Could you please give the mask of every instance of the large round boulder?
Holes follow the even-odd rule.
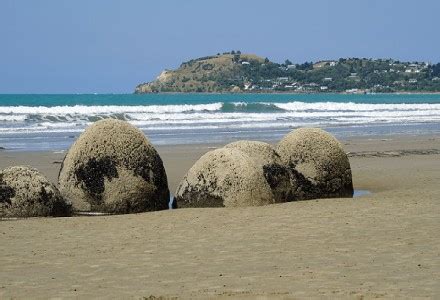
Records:
[[[349,161],[347,156],[338,140],[328,133],[318,128],[301,128],[293,131],[286,135],[279,143],[277,147],[277,151],[281,157],[283,163],[299,176],[305,177],[311,184],[304,191],[308,198],[317,197],[352,197],[353,193],[352,175]]]
[[[275,202],[280,203],[295,200],[295,196],[292,192],[292,186],[291,179],[293,179],[289,172],[288,168],[283,164],[279,155],[270,144],[264,142],[243,140],[228,144],[223,148],[232,149],[236,149],[246,154],[253,162],[256,166],[260,167],[268,184],[270,186],[274,196]]]
[[[178,207],[230,207],[257,206],[275,203],[274,197],[270,187],[265,178],[261,168],[257,166],[249,156],[239,150],[230,148],[223,148],[211,151],[202,156],[191,168],[180,183],[177,189],[175,197]]]
[[[257,164],[261,166],[269,165],[275,163],[282,163],[279,155],[270,144],[264,142],[258,141],[241,140],[234,142],[230,143],[224,146],[224,148],[236,149],[242,151],[251,158]]]
[[[106,119],[94,123],[85,130],[71,147],[65,157],[59,175],[59,187],[63,196],[72,201],[74,209],[78,211],[112,213],[133,213],[168,209],[169,193],[166,173],[161,159],[156,150],[140,130],[126,122],[113,119]]]
[[[70,216],[71,212],[71,205],[64,200],[56,187],[48,179],[35,169],[27,166],[13,166],[0,171],[0,217],[35,217],[58,216]]]

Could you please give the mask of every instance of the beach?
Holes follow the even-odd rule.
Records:
[[[422,297],[437,298],[440,294],[440,237],[439,204],[440,186],[440,135],[391,135],[341,139],[352,166],[354,189],[367,190],[368,194],[350,199],[321,199],[245,208],[226,208],[180,209],[129,215],[59,218],[37,218],[0,221],[1,242],[0,249],[0,298],[83,298],[87,297],[122,298],[162,297],[204,298],[208,297],[263,298],[343,297],[348,298],[399,297]],[[170,191],[174,192],[180,179],[200,156],[222,144],[156,146],[167,172]],[[28,164],[36,167],[55,183],[64,153],[0,151],[0,169],[13,164]]]
[[[223,1],[215,4],[204,1],[53,1],[0,1],[1,42],[0,71],[0,299],[131,299],[150,300],[183,299],[440,299],[440,42],[437,22],[440,0],[414,1]]]

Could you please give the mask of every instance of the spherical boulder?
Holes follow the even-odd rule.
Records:
[[[318,128],[301,128],[292,131],[281,140],[277,146],[277,150],[284,164],[299,176],[303,176],[312,184],[306,188],[305,194],[309,194],[308,198],[324,197],[352,197],[353,193],[352,175],[349,161],[347,156],[338,140],[328,133]]]
[[[169,201],[169,192],[166,173],[160,156],[152,145],[140,130],[126,122],[113,119],[106,119],[94,123],[83,132],[69,150],[64,159],[59,175],[59,185],[62,195],[67,199],[72,200],[74,210],[85,212],[96,212],[120,214],[125,213],[134,213],[167,209]]]
[[[274,163],[282,163],[279,155],[271,145],[267,143],[259,141],[240,140],[235,142],[230,143],[224,146],[224,148],[230,148],[239,150],[243,152],[247,155],[254,160],[254,162],[261,166],[268,165]]]
[[[261,168],[256,165],[246,154],[236,149],[228,148],[221,148],[209,152],[202,156],[191,168],[180,183],[176,191],[175,197],[178,207],[232,207],[257,206],[275,203],[274,197],[270,187],[265,178]]]
[[[27,166],[13,166],[0,171],[0,217],[27,217],[70,216],[71,212],[71,205],[63,199],[57,188],[48,179],[35,169]]]
[[[270,144],[264,142],[243,140],[228,144],[223,148],[232,149],[236,149],[246,154],[262,171],[267,182],[271,188],[274,196],[275,202],[280,203],[295,200],[295,196],[292,192],[292,185],[291,180],[296,180],[290,174],[288,168],[283,164],[279,155]]]

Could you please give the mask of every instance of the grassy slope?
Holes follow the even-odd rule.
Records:
[[[241,63],[234,62],[234,55],[230,54],[226,54],[193,60],[184,63],[176,70],[167,70],[161,73],[154,82],[141,84],[136,88],[136,92],[195,92],[199,91],[212,92],[218,92],[228,90],[233,90],[234,86],[234,82],[240,80],[241,67]],[[261,63],[265,59],[252,54],[241,54],[239,58],[243,61],[253,60]]]

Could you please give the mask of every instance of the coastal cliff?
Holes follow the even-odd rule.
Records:
[[[221,54],[193,59],[183,63],[175,70],[164,70],[154,81],[140,84],[135,88],[135,93],[180,92],[184,93],[197,92],[211,93],[228,92],[287,92],[310,93],[323,92],[350,93],[375,93],[410,92],[421,93],[440,92],[440,64],[434,64],[423,62],[402,62],[391,59],[343,58],[336,60],[326,60],[315,62],[307,62],[300,64],[295,64],[288,60],[281,64],[272,62],[267,58],[263,58],[253,54],[243,54],[239,51],[232,51]]]
[[[182,63],[178,69],[174,70],[165,70],[153,81],[148,83],[144,83],[137,86],[135,92],[140,93],[169,92],[236,92],[241,91],[241,87],[243,80],[243,67],[249,62],[260,64],[264,62],[265,59],[252,54],[235,54],[227,53],[195,59]]]

